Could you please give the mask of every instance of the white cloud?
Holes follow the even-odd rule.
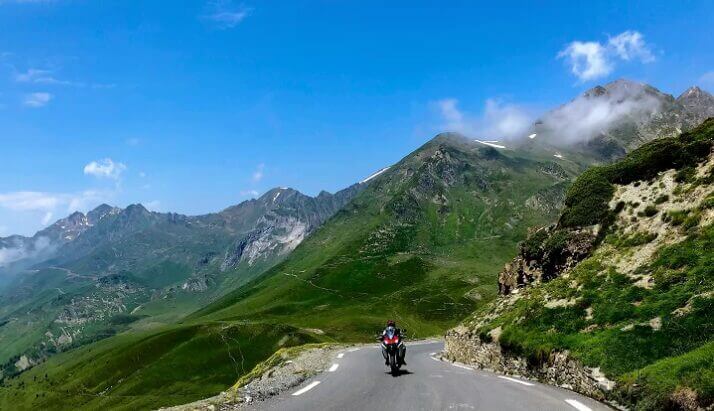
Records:
[[[26,94],[23,101],[23,105],[27,107],[35,108],[39,108],[44,106],[48,104],[52,100],[53,96],[52,94],[44,92],[36,92],[34,93]]]
[[[259,192],[255,190],[244,190],[240,192],[240,195],[244,197],[248,196],[251,197],[257,197],[259,194]]]
[[[66,211],[70,212],[87,209],[92,205],[98,204],[105,201],[113,195],[112,192],[92,190],[86,190],[81,192],[72,194],[68,193],[51,193],[35,191],[23,191],[0,193],[0,207],[15,211],[37,211],[45,213],[53,212],[66,205]]]
[[[645,63],[654,61],[655,57],[654,56],[645,42],[642,34],[636,31],[628,30],[614,37],[609,38],[608,42],[620,58],[627,61],[637,59]]]
[[[60,197],[54,194],[30,191],[21,191],[17,192],[0,193],[0,207],[2,207],[16,211],[48,211],[53,209],[59,205],[62,201]]]
[[[607,55],[606,50],[599,42],[586,42],[574,41],[558,54],[558,58],[564,58],[568,61],[572,73],[582,81],[586,81],[605,76],[611,73],[614,68]]]
[[[76,211],[85,212],[103,203],[112,203],[119,191],[117,187],[111,190],[88,190],[72,193],[57,193],[37,191],[20,191],[0,193],[0,208],[10,211],[7,213],[3,212],[3,218],[16,219],[27,223],[31,229],[38,229],[40,224],[45,227],[56,216],[63,216]]]
[[[158,200],[153,200],[145,203],[144,205],[148,210],[153,211],[160,211],[161,205],[160,201]]]
[[[108,202],[114,195],[115,193],[111,191],[86,190],[79,193],[70,195],[65,195],[67,208],[67,212],[72,212],[82,210],[87,210],[99,204]]]
[[[558,53],[557,57],[565,60],[568,64],[572,73],[581,81],[588,81],[607,76],[614,71],[616,60],[633,61],[637,60],[643,63],[649,63],[655,61],[655,57],[640,31],[627,30],[613,37],[609,37],[607,43],[603,44],[597,41],[573,41]]]
[[[250,15],[252,9],[246,7],[242,5],[235,5],[229,0],[217,0],[208,3],[209,12],[202,17],[211,22],[217,29],[228,29],[233,28],[239,24]]]
[[[16,239],[12,245],[4,248],[0,248],[0,267],[6,266],[6,265],[23,259],[39,257],[41,255],[57,247],[52,245],[47,237],[39,237],[34,241],[24,241]]]
[[[555,138],[554,143],[564,143],[568,144],[588,140],[596,135],[605,131],[612,126],[624,120],[640,122],[649,118],[661,109],[661,101],[637,87],[611,87],[607,93],[596,95],[582,95],[569,103],[545,114],[541,119],[540,127]]]
[[[42,225],[47,225],[51,222],[53,215],[53,213],[49,211],[47,212],[46,212],[42,219]]]
[[[92,175],[99,178],[108,178],[118,180],[121,174],[126,168],[125,164],[118,162],[114,162],[111,158],[107,158],[97,161],[93,161],[84,166],[84,171],[83,169],[85,175]]]
[[[458,106],[458,99],[448,98],[435,102],[444,123],[439,128],[461,133],[469,137],[490,138],[501,140],[506,140],[521,137],[532,123],[533,118],[527,110],[517,105],[504,103],[496,99],[488,99],[485,103],[484,112],[479,116],[475,116],[462,112]]]
[[[497,100],[490,99],[486,101],[486,107],[484,115],[484,129],[483,134],[488,137],[501,138],[509,139],[522,136],[532,123],[532,117],[522,108],[512,104],[505,104]]]
[[[699,81],[704,87],[708,87],[714,88],[714,70],[713,70],[703,74],[699,79]]]
[[[254,183],[260,182],[263,179],[264,175],[264,171],[265,165],[262,163],[258,165],[256,169],[253,173],[251,178]]]
[[[30,68],[23,72],[16,72],[13,77],[15,82],[33,84],[53,85],[79,87],[82,88],[89,87],[95,89],[103,89],[112,88],[116,86],[115,84],[91,83],[59,79],[55,76],[53,70]]]
[[[53,76],[51,71],[47,70],[30,68],[25,72],[15,74],[14,78],[16,82],[25,83],[41,84],[62,85],[80,85],[80,83],[76,83],[64,80],[60,80],[54,77]]]

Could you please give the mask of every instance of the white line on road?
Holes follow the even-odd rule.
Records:
[[[532,386],[535,384],[517,379],[504,376],[499,376],[499,378],[507,380],[513,382],[528,386]]]
[[[460,368],[469,370],[473,370],[473,368],[468,366],[457,363],[452,363],[453,366]]]
[[[347,351],[349,352],[354,352],[359,350],[359,348],[355,347],[356,348],[352,348]]]
[[[566,399],[564,401],[573,407],[580,411],[592,411],[592,409],[576,400],[572,399]]]
[[[335,363],[329,368],[328,372],[333,372],[337,370],[339,366],[339,364]]]
[[[320,381],[314,381],[305,387],[297,391],[292,394],[293,396],[297,396],[301,395],[310,390],[316,386],[320,384]]]
[[[340,359],[344,357],[344,353],[339,353],[337,356],[338,359]]]

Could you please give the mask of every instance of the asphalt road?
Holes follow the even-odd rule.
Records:
[[[584,411],[608,410],[612,409],[593,400],[567,390],[521,379],[509,378],[436,359],[431,355],[443,349],[443,342],[408,344],[406,360],[409,365],[402,368],[402,374],[397,377],[392,376],[384,365],[378,346],[347,349],[336,355],[329,370],[306,381],[291,391],[251,405],[250,409],[265,410],[471,410],[495,411],[500,410]]]

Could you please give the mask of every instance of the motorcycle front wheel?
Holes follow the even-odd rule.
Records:
[[[395,353],[391,353],[389,356],[389,360],[391,373],[393,376],[397,376],[399,372],[399,367],[397,361],[397,357]]]

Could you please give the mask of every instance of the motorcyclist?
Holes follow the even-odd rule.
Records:
[[[386,326],[378,340],[383,341],[384,337],[389,333],[400,336],[400,340],[403,340],[404,336],[401,329],[397,328],[395,321],[391,320],[387,320]],[[401,365],[406,365],[405,356],[406,352],[406,348],[403,343],[400,347],[399,354],[398,358]],[[389,359],[386,350],[382,347],[382,354],[385,360],[385,365],[389,365]]]

